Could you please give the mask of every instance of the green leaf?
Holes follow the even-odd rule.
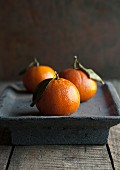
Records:
[[[39,83],[35,90],[33,94],[32,103],[30,106],[33,107],[36,103],[37,101],[41,99],[42,95],[44,92],[46,88],[50,82],[50,81],[54,79],[55,78],[51,78],[43,80],[41,83]]]
[[[35,67],[39,66],[39,63],[37,59],[35,58],[33,62],[32,62],[24,69],[19,72],[19,75],[23,75],[27,70],[35,66],[37,66]]]
[[[105,83],[104,82],[99,75],[98,75],[91,69],[89,69],[85,68],[78,60],[76,55],[74,58],[74,67],[75,69],[79,69],[86,73],[89,78],[99,82],[103,84],[104,86]]]

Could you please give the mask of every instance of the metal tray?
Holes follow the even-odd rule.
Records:
[[[82,102],[78,110],[70,116],[44,116],[40,115],[36,107],[31,108],[30,105],[32,98],[32,94],[28,93],[24,88],[19,86],[19,84],[6,87],[3,92],[0,98],[0,128],[6,128],[10,136],[11,144],[18,145],[24,145],[47,144],[106,144],[107,142],[110,127],[120,123],[120,100],[113,85],[109,82],[105,82],[107,83],[103,86],[98,85],[98,90],[95,96],[91,99],[86,102]]]

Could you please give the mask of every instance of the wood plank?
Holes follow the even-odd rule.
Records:
[[[115,170],[120,170],[120,124],[118,124],[118,125],[111,128],[110,130],[109,139],[108,141],[111,153],[115,168]],[[112,81],[112,82],[114,85],[119,95],[120,95],[120,81]]]
[[[79,169],[86,170],[112,170],[111,164],[109,158],[105,145],[103,146],[85,146],[87,147],[76,145],[43,145],[39,146],[16,146],[11,160],[10,165],[8,170],[22,170],[22,169],[26,170],[30,169],[41,170],[60,170],[64,169],[64,170],[68,169],[75,170]]]
[[[0,146],[0,170],[5,170],[8,162],[9,157],[11,150],[11,146]]]
[[[111,153],[115,168],[115,170],[120,170],[120,124],[116,126],[112,128],[111,128],[109,136],[109,140],[108,141]]]

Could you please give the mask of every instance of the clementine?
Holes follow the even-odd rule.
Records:
[[[29,92],[34,92],[35,89],[38,84],[45,79],[49,78],[53,78],[55,74],[55,72],[51,67],[42,65],[39,65],[38,61],[34,60],[36,61],[34,61],[32,66],[28,67],[23,75],[23,83],[27,90],[31,91]]]
[[[96,94],[97,89],[97,85],[96,81],[93,80],[87,77],[89,76],[85,75],[87,74],[85,73],[79,69],[77,69],[69,68],[64,70],[60,73],[60,77],[64,78],[72,82],[78,89],[80,94],[80,98],[81,102],[84,101],[86,101],[91,98]]]
[[[42,115],[46,115],[61,116],[67,116],[71,114],[77,110],[80,104],[80,97],[79,92],[75,85],[71,82],[65,79],[56,77],[58,78],[54,78],[49,82],[44,91],[40,97],[36,102],[36,106]],[[49,79],[46,79],[37,86],[39,86],[43,83]],[[38,92],[39,93],[39,89]],[[39,94],[37,95],[39,96]],[[32,104],[31,106],[33,106]]]

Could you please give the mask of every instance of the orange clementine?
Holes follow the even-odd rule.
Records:
[[[93,80],[87,77],[89,76],[85,75],[87,74],[85,73],[79,69],[75,69],[69,68],[64,70],[60,73],[60,77],[64,78],[70,81],[78,88],[80,95],[81,102],[82,101],[86,101],[91,98],[96,94],[97,89],[97,85],[96,81]]]
[[[23,81],[24,85],[30,92],[34,92],[35,89],[38,84],[45,79],[49,78],[53,78],[55,74],[54,70],[50,67],[48,66],[44,66],[40,65],[42,66],[35,66],[28,69],[23,76]]]
[[[34,61],[29,64],[28,67],[23,70],[18,74],[22,75],[23,73],[23,83],[27,90],[31,91],[29,92],[34,92],[35,89],[38,84],[45,79],[49,78],[53,78],[55,74],[55,72],[51,67],[42,65],[39,65],[39,63],[35,57]]]
[[[75,85],[71,82],[67,80],[62,78],[57,78],[59,79],[52,79],[47,86],[44,91],[41,97],[36,103],[36,105],[41,114],[44,115],[62,116],[66,116],[71,114],[77,110],[80,104],[80,97],[79,92]]]

